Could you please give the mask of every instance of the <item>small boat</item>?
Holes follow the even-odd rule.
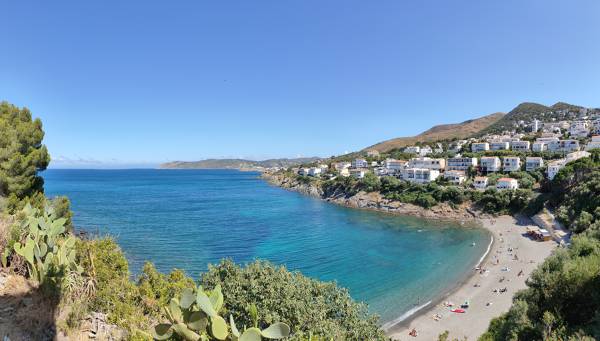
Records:
[[[453,309],[449,311],[452,311],[450,312],[459,313],[463,313],[467,312],[463,309]]]
[[[472,243],[471,244],[472,247],[476,246],[476,243],[474,242]]]

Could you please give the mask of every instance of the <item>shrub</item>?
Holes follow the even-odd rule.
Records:
[[[300,339],[310,332],[317,336],[332,337],[336,339],[363,340],[385,340],[384,334],[377,326],[378,317],[368,314],[365,305],[353,301],[346,289],[339,288],[335,283],[324,283],[306,277],[297,272],[291,272],[280,266],[274,266],[267,262],[257,261],[241,268],[228,259],[217,265],[209,267],[209,271],[203,274],[201,281],[203,287],[214,287],[221,284],[224,296],[228,298],[224,308],[224,315],[232,314],[235,320],[242,325],[253,325],[247,314],[247,307],[255,304],[261,314],[258,318],[258,325],[262,328],[276,322],[284,322],[291,326],[295,338]]]
[[[137,287],[129,279],[130,275],[127,261],[124,254],[114,240],[109,237],[105,238],[77,242],[79,262],[87,274],[95,279],[96,285],[96,294],[90,299],[89,306],[90,310],[108,314],[108,321],[130,330],[137,326],[148,327],[147,317],[143,313],[141,306]]]

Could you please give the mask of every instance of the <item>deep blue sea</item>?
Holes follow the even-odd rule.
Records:
[[[139,271],[145,261],[153,261],[160,270],[166,272],[175,267],[182,269],[195,278],[211,264],[227,257],[239,263],[249,262],[257,258],[266,259],[320,280],[335,281],[348,288],[354,298],[368,303],[371,311],[381,315],[383,321],[389,321],[438,296],[456,284],[478,261],[489,243],[489,235],[481,229],[341,207],[272,186],[260,179],[258,173],[226,170],[48,170],[43,173],[47,196],[66,195],[71,199],[76,227],[89,232],[114,235],[128,256],[133,274]]]

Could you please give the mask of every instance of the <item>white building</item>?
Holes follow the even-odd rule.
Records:
[[[495,142],[491,142],[489,145],[490,150],[494,151],[501,150],[508,150],[510,146],[510,143],[508,142],[494,141]]]
[[[475,177],[473,183],[474,188],[478,189],[479,190],[485,190],[488,184],[488,178],[486,177]]]
[[[471,167],[476,167],[478,163],[477,158],[461,157],[455,157],[453,158],[448,158],[446,164],[446,169],[449,170],[456,170],[465,171],[469,169]]]
[[[406,165],[407,161],[402,160],[390,159],[385,159],[384,164],[385,168],[392,171],[398,172],[403,169]]]
[[[368,162],[364,159],[359,158],[354,160],[353,160],[351,164],[351,167],[356,169],[357,168],[367,168],[368,166]]]
[[[502,159],[502,163],[503,169],[506,172],[510,172],[519,171],[521,168],[521,162],[520,157],[511,156],[507,156]]]
[[[339,172],[344,169],[352,167],[350,162],[338,162],[333,164],[333,168]]]
[[[537,132],[540,128],[540,121],[536,119],[534,119],[532,123],[532,132]]]
[[[317,176],[321,174],[322,172],[322,168],[318,167],[312,167],[308,169],[308,176]]]
[[[380,176],[384,176],[389,175],[391,171],[386,168],[382,167],[376,167],[378,168],[374,168],[373,172],[374,170],[375,175]]]
[[[436,146],[436,148],[432,151],[435,153],[442,153],[444,152],[443,145],[441,143],[437,143]]]
[[[581,121],[575,121],[571,122],[571,124],[569,128],[569,134],[573,137],[585,137],[589,134],[590,130],[590,125],[589,121],[583,120],[579,120]]]
[[[548,143],[546,142],[539,142],[537,141],[532,144],[532,151],[537,152],[543,152],[548,150]]]
[[[465,140],[460,140],[458,141],[457,141],[450,143],[449,148],[448,150],[451,152],[457,153],[461,151],[463,146],[468,142]]]
[[[549,143],[548,148],[549,151],[558,152],[566,152],[575,151],[579,150],[579,142],[578,140],[568,139],[570,140],[565,140],[553,141]]]
[[[349,168],[343,168],[339,170],[340,177],[341,176],[346,177],[350,176],[350,173]]]
[[[309,168],[299,168],[297,174],[303,176],[308,176],[309,172]]]
[[[554,178],[559,171],[564,167],[566,163],[566,159],[562,159],[558,160],[552,161],[548,163],[547,171],[547,175],[550,180],[554,179]]]
[[[404,149],[405,154],[406,153],[413,154],[419,154],[421,149],[419,146],[409,146]]]
[[[509,178],[501,178],[497,180],[496,188],[499,190],[503,190],[507,189],[512,190],[518,189],[518,183],[517,179]]]
[[[424,146],[420,148],[419,155],[421,156],[425,156],[429,154],[433,153],[433,151],[431,147],[429,146]]]
[[[489,143],[485,142],[480,142],[482,143],[472,143],[471,146],[471,151],[474,152],[484,152],[490,150],[490,146]]]
[[[577,152],[573,152],[566,155],[566,161],[569,162],[577,160],[581,158],[588,157],[592,154],[586,151],[575,151]]]
[[[432,169],[440,171],[445,169],[446,160],[442,159],[423,157],[415,158],[411,159],[408,163],[408,168],[423,168]]]
[[[594,135],[596,136],[592,136],[592,138],[590,142],[586,145],[585,150],[587,151],[600,148],[600,135]]]
[[[528,141],[515,141],[511,142],[511,150],[516,151],[528,151],[530,148],[530,142]]]
[[[600,135],[600,117],[592,122],[592,130],[591,128],[592,134],[595,134]]]
[[[501,170],[502,163],[498,157],[482,157],[480,160],[480,170],[487,173],[492,172],[496,172]]]
[[[443,177],[453,184],[458,185],[464,182],[466,178],[465,173],[464,171],[456,170],[449,170],[444,173]]]
[[[544,164],[543,158],[539,157],[526,157],[526,171],[532,171],[536,169],[541,168],[545,165]]]
[[[365,177],[366,171],[363,169],[350,169],[349,172],[350,175],[358,179],[361,179]]]
[[[409,182],[418,183],[427,183],[435,180],[441,174],[438,170],[422,168],[406,168],[402,170],[402,179]]]

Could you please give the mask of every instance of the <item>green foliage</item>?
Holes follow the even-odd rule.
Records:
[[[254,325],[254,321],[248,317],[247,308],[254,304],[260,313],[256,324],[260,329],[276,322],[282,322],[294,327],[292,339],[297,340],[308,337],[310,331],[316,337],[332,337],[336,339],[361,340],[385,340],[383,333],[378,327],[376,316],[369,315],[365,305],[354,302],[346,289],[340,288],[333,283],[324,283],[306,277],[297,272],[290,272],[283,267],[275,266],[265,262],[257,261],[242,268],[225,259],[219,265],[209,267],[209,271],[203,274],[201,282],[204,287],[213,287],[220,285],[227,300],[223,309],[225,315],[231,314],[237,322],[247,326]]]
[[[235,324],[233,317],[229,316],[229,325],[219,314],[223,307],[224,299],[220,286],[218,284],[212,291],[205,291],[200,287],[185,288],[182,292],[180,298],[172,298],[164,310],[169,323],[162,323],[154,326],[151,333],[156,340],[166,340],[177,334],[180,338],[188,341],[203,340],[222,340],[259,341],[264,337],[271,339],[281,339],[289,336],[290,332],[289,326],[283,323],[277,322],[262,330],[255,325],[240,332]],[[256,306],[253,306],[254,319],[257,320]],[[232,330],[230,335],[229,326]]]
[[[72,236],[65,235],[66,230],[65,226],[66,218],[56,218],[54,208],[48,207],[42,211],[32,208],[28,203],[23,210],[26,218],[23,220],[21,228],[27,231],[23,243],[17,241],[13,246],[14,251],[21,256],[27,261],[30,277],[41,283],[45,281],[47,276],[51,275],[57,277],[62,277],[66,273],[74,271],[80,274],[83,270],[75,261],[76,254],[75,249],[76,239]]]
[[[379,191],[381,187],[381,183],[379,177],[374,174],[375,173],[367,172],[364,177],[358,181],[358,183],[359,189],[368,192],[372,192]]]
[[[552,183],[552,192],[551,203],[558,207],[556,211],[557,218],[566,226],[571,228],[576,233],[582,232],[588,229],[592,229],[600,227],[600,152],[594,151],[591,158],[584,158],[567,164],[557,175]]]
[[[474,201],[484,212],[497,214],[514,213],[519,212],[527,208],[529,202],[533,195],[532,191],[527,189],[507,190],[497,190],[494,188],[489,188],[482,194],[477,194],[476,191],[472,191]]]
[[[90,298],[89,307],[91,311],[107,313],[109,322],[114,323],[129,330],[134,326],[146,327],[147,319],[142,310],[138,290],[134,283],[129,279],[130,275],[127,260],[115,241],[111,237],[77,242],[78,263],[84,268],[85,273],[93,277],[96,284],[96,291],[94,296]]]
[[[600,288],[600,240],[586,236],[575,236],[570,248],[558,250],[533,272],[528,282],[528,288],[517,293],[514,303],[509,312],[492,321],[488,330],[480,340],[565,340],[573,337],[578,340],[585,335],[600,338],[600,292],[596,289]]]
[[[13,195],[17,198],[23,198],[34,193],[43,191],[43,180],[37,173],[46,169],[50,161],[46,147],[41,143],[44,136],[41,120],[37,119],[33,120],[30,111],[25,108],[21,109],[6,102],[0,102],[0,195],[8,196]]]
[[[138,284],[139,292],[144,313],[153,317],[159,317],[161,313],[160,309],[169,303],[170,298],[179,296],[185,288],[193,287],[194,282],[191,278],[187,277],[183,271],[175,269],[168,274],[164,274],[157,271],[153,263],[147,262],[144,266],[141,274],[138,279]]]
[[[322,188],[326,196],[333,196],[340,195],[351,196],[355,194],[359,191],[358,182],[354,177],[347,177],[339,176],[334,179],[323,182]]]

